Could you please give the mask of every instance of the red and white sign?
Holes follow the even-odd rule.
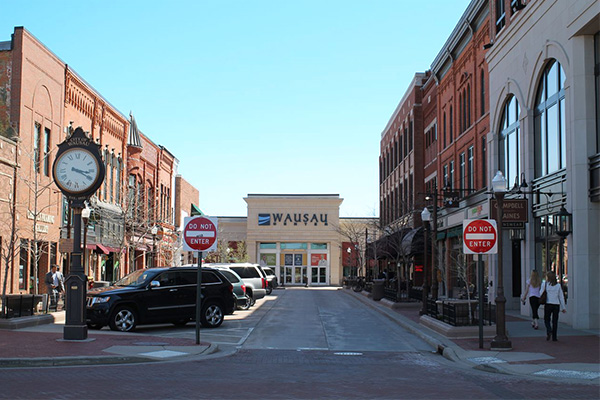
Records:
[[[474,220],[463,220],[463,254],[497,254],[497,237],[498,237],[496,221],[494,220],[480,219]]]
[[[183,244],[183,249],[186,251],[207,251],[216,250],[217,244],[217,218],[193,216],[184,218],[184,226],[183,235],[184,239]]]

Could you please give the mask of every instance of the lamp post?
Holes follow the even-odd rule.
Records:
[[[82,210],[81,215],[83,223],[83,244],[82,248],[83,258],[83,266],[84,272],[88,277],[89,271],[87,260],[86,250],[87,242],[87,234],[88,224],[91,213],[91,209],[86,204],[84,209]]]
[[[152,237],[153,243],[152,256],[152,260],[151,267],[155,267],[156,265],[156,236],[158,232],[158,227],[155,225],[154,225],[151,230]]]
[[[439,286],[437,276],[437,270],[436,257],[437,251],[436,247],[437,241],[437,223],[438,201],[437,185],[434,183],[432,190],[432,194],[428,194],[425,199],[428,200],[433,200],[433,211],[431,214],[432,218],[431,235],[431,264],[432,276],[431,293],[432,299],[437,300],[438,296]]]
[[[431,219],[431,214],[426,206],[421,213],[421,218],[423,223],[424,229],[424,233],[423,260],[424,264],[423,269],[423,285],[422,304],[422,308],[419,315],[427,315],[427,301],[429,285],[428,278],[428,255],[427,257],[428,242],[427,241],[429,233],[429,223]]]
[[[504,295],[503,278],[503,247],[502,243],[503,221],[503,202],[506,190],[506,180],[501,171],[498,171],[492,181],[492,187],[493,195],[497,201],[498,213],[498,219],[497,223],[498,229],[497,248],[498,246],[497,269],[497,289],[495,301],[496,305],[496,335],[491,343],[491,350],[512,350],[512,345],[506,334],[506,330],[505,309],[506,299]]]
[[[564,240],[572,231],[572,214],[567,211],[562,204],[559,212],[555,216],[555,222],[557,225],[556,230],[556,234],[560,237],[559,260],[559,270],[561,289],[563,285],[564,267]]]

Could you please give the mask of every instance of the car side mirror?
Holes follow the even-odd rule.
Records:
[[[153,279],[150,284],[150,288],[153,288],[160,287],[160,282],[158,281],[154,281]]]

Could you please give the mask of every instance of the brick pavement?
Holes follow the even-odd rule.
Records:
[[[0,358],[38,358],[61,357],[100,356],[108,355],[103,350],[113,346],[147,346],[149,342],[156,343],[166,346],[195,346],[195,340],[180,338],[151,337],[132,334],[125,335],[111,334],[101,334],[92,332],[88,333],[88,339],[95,339],[88,341],[63,341],[63,332],[31,332],[0,329]],[[200,343],[206,346],[207,343]]]

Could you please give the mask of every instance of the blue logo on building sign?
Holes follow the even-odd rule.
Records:
[[[258,225],[263,225],[261,226],[270,225],[271,223],[271,215],[269,214],[259,214],[258,217]]]

